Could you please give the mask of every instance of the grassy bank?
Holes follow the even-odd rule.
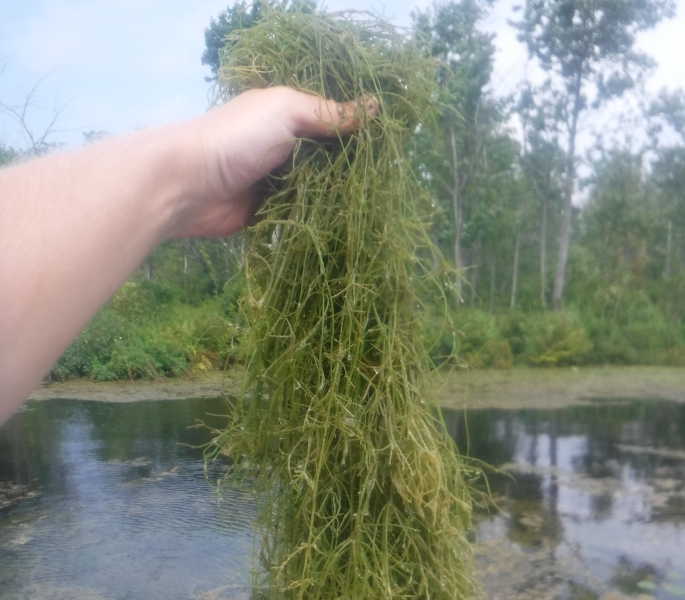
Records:
[[[624,312],[606,314],[590,310],[569,309],[558,312],[524,312],[511,310],[493,314],[477,309],[464,308],[453,313],[453,322],[457,332],[458,356],[471,368],[509,368],[516,364],[543,367],[582,365],[654,365],[677,366],[685,365],[685,332],[682,322],[669,320],[646,298],[640,298]],[[439,345],[444,353],[453,342],[450,334],[444,334]]]
[[[94,319],[62,356],[49,374],[49,380],[59,381],[82,377],[100,381],[170,377],[225,368],[241,361],[243,336],[237,303],[242,288],[238,280],[232,280],[206,294],[184,294],[181,287],[142,277],[126,284]],[[456,347],[458,359],[462,366],[478,369],[508,369],[517,365],[536,367],[564,367],[576,365],[648,365],[685,366],[685,329],[681,321],[669,319],[645,296],[636,295],[631,302],[615,310],[571,309],[557,312],[505,310],[492,314],[479,308],[462,308],[452,312],[452,327],[427,329],[424,333],[425,341],[433,345],[431,355],[437,364]]]
[[[84,377],[100,381],[111,381],[123,379],[148,379],[178,376],[195,371],[206,371],[225,368],[240,359],[242,333],[238,322],[235,289],[226,285],[220,292],[196,302],[189,302],[164,283],[155,283],[144,280],[136,282],[128,282],[98,314],[59,359],[49,374],[48,379],[55,381]]]

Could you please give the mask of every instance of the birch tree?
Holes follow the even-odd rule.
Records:
[[[649,57],[635,49],[636,34],[652,28],[663,19],[674,15],[674,4],[673,0],[526,0],[522,21],[514,24],[519,32],[519,39],[525,43],[531,56],[535,58],[548,75],[550,87],[562,91],[559,118],[565,129],[566,145],[563,209],[556,271],[552,300],[552,309],[559,310],[562,302],[571,233],[572,203],[576,179],[577,155],[577,137],[581,116],[588,111],[596,110],[609,100],[620,96],[633,87],[654,64]]]
[[[473,189],[482,178],[487,166],[486,145],[496,119],[497,105],[485,92],[492,73],[494,53],[493,35],[479,30],[477,25],[487,13],[488,2],[479,0],[461,0],[457,2],[435,3],[429,10],[413,13],[415,32],[428,45],[431,53],[443,66],[438,75],[444,94],[444,110],[440,121],[438,134],[431,132],[426,143],[433,148],[433,156],[425,169],[431,173],[430,183],[434,194],[442,204],[443,214],[451,214],[452,234],[452,253],[457,271],[466,267],[463,250],[464,229],[473,207]],[[456,301],[459,305],[463,301],[462,276],[458,275],[456,281]]]

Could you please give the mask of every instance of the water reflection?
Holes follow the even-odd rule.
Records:
[[[625,402],[573,407],[555,411],[509,410],[486,410],[470,412],[468,416],[468,435],[463,413],[445,411],[446,420],[461,450],[499,467],[513,478],[501,473],[490,475],[489,482],[500,511],[479,516],[478,531],[484,550],[479,554],[486,567],[489,561],[488,543],[493,554],[504,552],[497,542],[507,544],[506,550],[531,557],[527,564],[516,563],[516,569],[530,572],[526,580],[519,581],[517,593],[526,592],[525,598],[599,597],[611,588],[626,594],[647,593],[658,598],[685,597],[685,590],[679,582],[685,581],[685,406],[677,403]],[[485,583],[490,597],[518,597],[510,591],[516,575],[504,568],[499,578],[495,572]],[[558,589],[558,595],[549,595],[551,590]]]
[[[200,451],[189,447],[207,441],[206,431],[186,428],[198,418],[226,411],[221,399],[120,404],[67,401],[33,402],[0,429],[0,597],[12,599],[212,599],[247,597],[238,591],[248,583],[253,503],[247,495],[235,492],[224,503],[221,515],[204,479]],[[493,498],[500,511],[478,511],[478,564],[487,599],[618,599],[641,594],[665,600],[685,597],[685,404],[630,401],[571,407],[554,411],[512,410],[445,411],[446,424],[462,451],[500,468],[488,476]],[[224,465],[216,464],[210,468],[210,479],[220,476]]]
[[[198,445],[206,440],[206,432],[186,428],[208,412],[222,412],[222,401],[111,403],[52,401],[32,404],[0,428],[0,482],[5,482],[4,502],[0,500],[0,546],[0,597],[5,598],[189,598],[216,588],[228,590],[246,584],[252,538],[250,527],[252,500],[237,492],[228,498],[221,515],[203,474],[201,452],[180,444]],[[209,475],[218,476],[223,467],[217,463]]]

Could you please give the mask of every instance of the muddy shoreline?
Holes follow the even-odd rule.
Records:
[[[35,400],[67,399],[112,402],[161,401],[189,399],[216,398],[225,394],[234,395],[240,388],[241,375],[238,370],[220,372],[218,371],[191,375],[178,378],[167,378],[149,381],[145,380],[102,382],[80,379],[61,382],[44,382],[32,392],[28,399]]]
[[[618,401],[633,400],[662,400],[685,402],[685,367],[612,366],[600,367],[542,369],[521,368],[507,371],[488,370],[453,373],[443,378],[439,395],[443,406],[451,408],[493,408],[516,409],[524,408],[547,409],[612,400]]]
[[[565,406],[593,403],[598,400],[616,400],[649,399],[685,402],[685,368],[679,367],[593,367],[566,369],[538,369],[520,368],[507,371],[486,370],[480,371],[458,371],[440,374],[438,378],[438,393],[441,405],[451,408],[561,408]],[[235,394],[240,388],[241,370],[234,369],[229,371],[197,374],[181,378],[143,381],[98,382],[83,380],[41,384],[28,398],[34,400],[67,399],[118,402],[130,402],[146,400],[170,400],[219,397],[223,394]]]

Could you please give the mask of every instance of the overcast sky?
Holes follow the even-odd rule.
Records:
[[[79,145],[84,130],[104,130],[110,133],[122,133],[136,128],[157,125],[198,115],[206,109],[209,85],[203,79],[210,71],[199,63],[204,46],[203,32],[210,19],[226,7],[227,0],[16,0],[1,0],[0,23],[0,65],[5,64],[0,79],[0,102],[15,103],[43,76],[37,95],[39,105],[28,119],[39,130],[54,106],[65,107],[54,140]],[[659,67],[648,87],[655,91],[664,86],[685,88],[685,0],[677,0],[679,11],[675,19],[642,36],[639,46],[658,61]],[[498,95],[512,92],[526,70],[526,53],[506,21],[515,16],[511,9],[516,0],[500,0],[482,27],[496,33],[497,56],[493,88]],[[411,9],[429,5],[428,0],[401,0],[385,3],[354,0],[329,0],[325,5],[331,10],[372,8],[403,25],[409,25]],[[20,146],[22,142],[13,123],[0,115],[0,141]]]

